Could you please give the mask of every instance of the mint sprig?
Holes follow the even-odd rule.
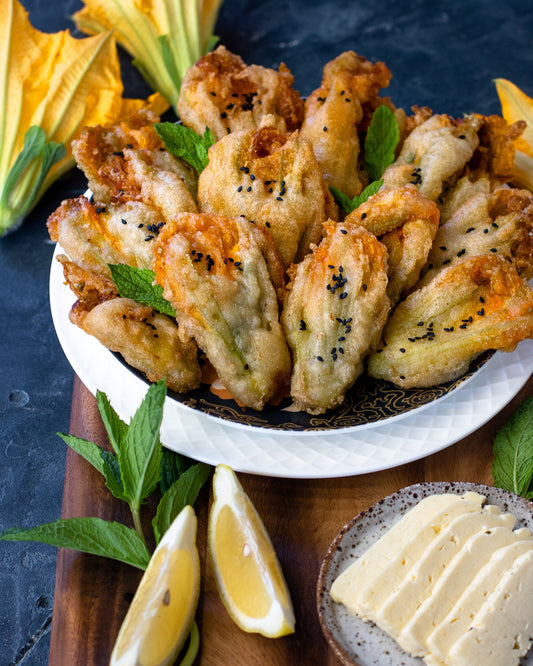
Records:
[[[378,180],[371,183],[358,195],[355,195],[352,200],[346,195],[336,188],[332,186],[329,188],[337,205],[343,209],[348,214],[357,208],[363,203],[367,201],[369,197],[377,193],[383,184],[383,180]]]
[[[130,298],[140,304],[149,306],[161,313],[176,318],[176,312],[172,305],[163,297],[163,288],[155,282],[155,274],[150,269],[134,267],[124,264],[108,264],[111,272],[111,276],[120,295],[126,298]]]
[[[59,433],[64,442],[82,456],[105,477],[107,486],[115,497],[128,503],[132,514],[134,528],[116,522],[106,521],[96,517],[68,518],[28,529],[12,528],[0,533],[0,540],[13,541],[36,541],[115,559],[144,570],[151,558],[141,524],[141,507],[154,491],[164,475],[166,489],[159,502],[153,521],[154,536],[156,544],[182,508],[187,504],[193,504],[200,490],[210,475],[211,467],[202,463],[195,464],[179,454],[167,450],[164,455],[159,434],[166,391],[166,383],[162,380],[150,386],[145,397],[128,425],[119,418],[104,393],[97,392],[97,405],[108,435],[113,451],[108,451],[87,440],[70,435]]]
[[[507,422],[496,432],[493,442],[493,457],[492,469],[495,485],[529,499],[533,499],[533,395],[522,403]]]
[[[398,124],[393,112],[386,105],[381,105],[373,113],[370,125],[367,131],[364,147],[364,161],[366,170],[372,180],[380,180],[386,167],[393,163],[395,158],[395,149],[399,140],[399,129]]]
[[[351,199],[335,187],[329,188],[338,206],[347,214],[351,213],[371,196],[377,193],[383,184],[382,176],[387,166],[393,163],[395,158],[395,150],[399,140],[399,129],[397,121],[393,113],[388,107],[381,105],[374,112],[367,133],[364,145],[364,154],[363,159],[366,170],[372,181],[362,192]]]
[[[215,143],[213,134],[210,129],[206,127],[204,134],[200,135],[185,126],[178,123],[165,122],[154,124],[154,128],[168,150],[174,155],[182,159],[195,169],[199,174],[206,167],[209,161],[208,154],[208,149]]]

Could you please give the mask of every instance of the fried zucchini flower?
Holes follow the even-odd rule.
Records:
[[[392,74],[383,62],[374,64],[350,50],[340,55],[325,66],[321,86],[310,95],[305,104],[305,116],[300,133],[311,141],[315,154],[329,186],[333,186],[351,198],[360,193],[363,187],[359,175],[360,169],[359,165],[360,147],[358,127],[363,119],[363,108],[365,104],[375,104],[380,88],[388,86]]]
[[[439,211],[435,203],[423,196],[413,184],[386,190],[381,190],[359,206],[345,218],[344,223],[348,228],[353,224],[363,226],[377,236],[388,252],[388,272],[389,282],[386,289],[393,307],[402,295],[416,283],[429,255],[439,224]]]
[[[71,262],[64,255],[59,257],[64,269],[65,279],[78,298],[70,313],[70,321],[99,340],[106,348],[119,353],[129,365],[141,371],[153,383],[165,377],[168,388],[177,392],[185,392],[200,385],[201,370],[197,358],[198,346],[191,340],[182,341],[176,321],[130,299],[118,297],[112,281],[87,272]]]
[[[438,229],[433,246],[428,258],[427,271],[424,276],[424,283],[433,277],[442,268],[463,257],[487,254],[497,254],[511,261],[521,276],[528,279],[533,277],[533,194],[529,191],[499,186],[494,192],[477,192],[462,203],[448,219]]]
[[[383,177],[386,188],[411,183],[415,184],[423,195],[436,203],[445,185],[462,171],[465,165],[471,158],[479,144],[478,132],[482,124],[482,117],[473,115],[456,120],[444,114],[433,116],[418,126],[408,135],[403,144],[399,155],[395,162],[385,170]]]
[[[182,335],[193,337],[216,370],[221,381],[237,401],[260,411],[290,377],[290,356],[279,322],[277,294],[283,283],[283,271],[271,240],[261,229],[242,218],[232,219],[223,216],[181,213],[164,228],[157,241],[154,266],[157,281],[163,289],[163,296],[175,307]]]
[[[110,33],[80,40],[73,38],[67,30],[51,34],[41,32],[33,28],[28,19],[28,14],[17,0],[7,0],[2,6],[4,14],[0,30],[1,43],[5,45],[3,53],[0,118],[0,236],[17,228],[48,187],[74,165],[70,144],[71,140],[77,137],[85,125],[115,121],[150,103],[160,113],[169,105],[159,96],[154,96],[150,101],[122,99],[123,88],[115,41]]]
[[[118,42],[134,58],[133,62],[152,89],[158,91],[176,110],[182,79],[187,69],[212,47],[217,40],[212,35],[222,0],[126,0],[84,0],[84,7],[72,16],[78,29],[90,35],[113,31]]]
[[[300,127],[303,117],[303,102],[298,92],[292,88],[294,78],[286,66],[281,64],[278,71],[255,65],[247,66],[240,57],[231,53],[224,46],[219,46],[215,51],[202,57],[196,64],[189,68],[183,80],[178,106],[178,114],[184,124],[202,136],[207,126],[217,141],[230,132],[252,130],[258,128],[264,115],[269,115],[273,117],[272,123],[282,132],[290,132]]]
[[[243,216],[266,230],[271,235],[285,269],[291,262],[300,260],[309,250],[309,244],[319,242],[323,223],[326,218],[327,189],[310,143],[296,132],[289,134],[283,133],[271,126],[263,126],[258,129],[229,134],[209,149],[209,163],[200,175],[198,187],[198,206],[201,213],[217,213],[232,217]]]
[[[74,156],[78,166],[85,174],[95,201],[102,204],[121,203],[134,200],[143,202],[158,209],[164,219],[169,219],[179,212],[196,212],[195,198],[197,187],[197,173],[192,167],[166,150],[153,125],[160,120],[153,112],[142,110],[119,123],[103,126],[86,127],[72,145]]]
[[[319,246],[300,263],[292,267],[288,294],[282,314],[282,325],[293,356],[293,369],[291,381],[291,394],[296,405],[311,414],[320,414],[341,404],[346,393],[363,371],[363,359],[376,346],[390,309],[387,293],[387,251],[375,236],[362,227],[327,221],[324,226],[325,235]]]
[[[502,257],[495,255],[483,255],[466,259],[441,271],[426,285],[412,293],[396,307],[384,329],[381,346],[368,358],[368,372],[370,376],[390,381],[399,386],[409,388],[434,386],[460,377],[468,370],[470,363],[486,350],[513,351],[520,341],[533,336],[533,290],[517,273],[513,266]]]
[[[73,261],[82,268],[102,276],[110,277],[111,273],[108,264],[125,264],[138,268],[151,268],[153,260],[154,240],[166,222],[157,210],[139,201],[130,201],[123,204],[109,205],[94,204],[81,195],[74,199],[65,200],[48,218],[47,225],[51,239],[57,242]]]

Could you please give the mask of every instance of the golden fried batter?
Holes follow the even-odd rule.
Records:
[[[120,353],[128,364],[144,373],[149,380],[155,382],[165,377],[168,388],[177,392],[185,392],[199,386],[201,371],[197,358],[198,348],[192,339],[181,341],[176,321],[130,299],[119,297],[115,287],[111,280],[96,275],[81,268],[67,259],[63,254],[57,258],[62,263],[66,282],[79,299],[73,306],[69,315],[71,322],[99,340],[109,350]]]
[[[374,64],[350,50],[340,55],[325,66],[321,86],[310,95],[305,105],[305,116],[300,133],[311,141],[316,156],[328,185],[335,187],[351,198],[362,190],[362,185],[359,175],[359,156],[360,150],[358,127],[363,119],[363,105],[369,103],[374,104],[380,89],[389,85],[391,73],[383,62]]]
[[[431,282],[411,294],[397,306],[385,327],[381,347],[369,358],[368,371],[371,376],[387,380],[406,388],[434,386],[457,378],[466,372],[471,362],[484,351],[491,349],[511,352],[521,340],[533,337],[533,290],[517,273],[511,264],[498,255],[484,255],[466,259],[439,272]]]
[[[291,382],[291,394],[297,406],[312,414],[320,414],[341,404],[347,391],[363,371],[363,357],[375,347],[388,314],[390,305],[386,292],[387,282],[387,252],[375,236],[362,227],[327,221],[324,226],[325,235],[320,245],[299,264],[293,267],[289,293],[282,314],[282,325],[293,356],[293,370]]]
[[[405,140],[397,160],[385,170],[383,177],[387,188],[408,183],[414,183],[423,195],[436,202],[440,195],[445,184],[460,173],[473,154],[479,143],[478,131],[482,123],[481,117],[472,115],[456,120],[446,115],[434,115],[413,130]]]
[[[153,242],[165,222],[157,210],[137,201],[132,201],[114,205],[96,206],[82,196],[77,198],[63,201],[59,208],[49,217],[47,224],[51,239],[57,241],[73,262],[85,269],[104,276],[110,276],[108,264],[124,263],[134,267],[151,268],[153,257]]]
[[[104,204],[138,200],[157,208],[165,219],[172,217],[175,212],[196,212],[195,202],[197,179],[196,171],[180,159],[167,152],[153,125],[159,118],[147,110],[136,113],[128,120],[113,125],[90,127],[84,129],[79,139],[72,143],[73,153],[77,163],[86,176],[95,200]]]
[[[262,116],[270,114],[274,116],[273,124],[282,131],[293,131],[299,127],[303,118],[303,102],[298,92],[292,88],[294,78],[286,66],[282,63],[277,71],[256,65],[247,66],[239,56],[231,53],[223,46],[219,46],[216,50],[203,56],[198,62],[187,70],[182,82],[178,104],[178,113],[183,123],[199,134],[203,134],[207,126],[218,141],[229,132],[250,130],[259,127]]]
[[[468,165],[469,170],[475,178],[479,178],[485,175],[490,177],[491,182],[502,183],[507,183],[512,181],[514,177],[515,147],[513,141],[521,135],[526,127],[526,121],[520,121],[510,124],[501,116],[493,115],[489,116],[478,116],[482,122],[478,134],[480,143]]]
[[[433,277],[441,268],[450,264],[458,258],[493,253],[502,256],[511,261],[521,276],[527,279],[533,277],[533,194],[527,190],[512,189],[505,186],[496,189],[493,193],[479,192],[466,200],[445,223],[441,225],[436,235],[432,250],[428,258],[427,273],[424,277],[424,283]]]
[[[290,375],[290,357],[279,322],[276,292],[271,281],[271,275],[282,276],[282,268],[271,245],[271,239],[258,228],[243,218],[233,219],[218,215],[179,214],[171,225],[167,225],[157,242],[155,268],[157,281],[163,288],[165,297],[176,309],[182,333],[193,337],[216,370],[223,384],[239,402],[259,410],[274,396]]]
[[[388,273],[389,281],[387,290],[392,306],[396,304],[402,295],[416,283],[430,251],[439,225],[439,211],[435,203],[423,196],[413,184],[379,191],[358,207],[344,219],[344,224],[349,226],[353,224],[363,226],[377,236],[388,250]]]
[[[232,217],[242,216],[267,230],[272,237],[283,264],[287,268],[294,260],[298,261],[309,249],[309,244],[319,242],[326,209],[327,189],[310,143],[296,132],[288,135],[267,124],[258,129],[229,134],[209,149],[209,163],[200,176],[198,194],[199,210],[203,213],[217,213]]]
[[[164,378],[169,389],[181,393],[196,388],[200,385],[201,370],[197,358],[198,348],[192,339],[184,342],[180,339],[178,326],[174,320],[128,298],[116,298],[104,302],[88,312],[77,324],[86,332],[95,337],[107,348],[122,355],[128,364],[144,373],[149,381],[155,382]]]

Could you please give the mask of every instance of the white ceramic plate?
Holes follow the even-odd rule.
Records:
[[[292,478],[326,478],[373,472],[397,466],[426,456],[450,445],[478,428],[503,408],[525,383],[533,371],[533,341],[523,341],[512,354],[496,354],[466,382],[436,401],[382,422],[339,429],[296,432],[254,427],[254,416],[249,423],[235,423],[204,414],[167,396],[161,434],[162,442],[168,447],[195,459],[215,465],[223,461],[237,471]],[[50,302],[55,329],[64,352],[75,372],[92,394],[101,389],[106,394],[121,417],[128,422],[147,391],[147,383],[95,339],[70,323],[67,315],[75,298],[69,288],[63,284],[62,268],[55,258],[60,249],[56,248],[50,274]]]
[[[424,497],[445,492],[461,494],[467,491],[474,491],[486,496],[488,504],[494,504],[506,512],[513,513],[517,519],[516,527],[526,527],[533,531],[533,511],[531,502],[507,491],[477,484],[459,482],[451,483],[437,482],[417,484],[403,489],[385,498],[366,511],[353,518],[339,533],[330,546],[322,564],[317,586],[317,606],[321,626],[327,639],[341,663],[351,666],[401,666],[419,666],[423,664],[422,659],[411,657],[404,652],[393,639],[371,622],[364,622],[350,613],[344,606],[333,601],[329,593],[333,581],[356,559],[361,555],[410,509]],[[533,650],[520,661],[521,666],[533,666]]]

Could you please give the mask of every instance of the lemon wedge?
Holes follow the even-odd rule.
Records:
[[[251,501],[244,491],[231,467],[220,464],[216,468],[213,480],[214,498],[209,515],[208,536],[209,549],[214,567],[217,585],[222,600],[229,614],[239,627],[245,631],[258,633],[272,638],[294,633],[294,612],[287,585],[274,549],[263,523]]]
[[[155,550],[132,601],[121,628],[111,656],[110,666],[157,666],[172,664],[185,642],[193,624],[199,594],[200,580],[200,565],[196,542],[197,520],[192,506],[186,506],[173,521]]]

